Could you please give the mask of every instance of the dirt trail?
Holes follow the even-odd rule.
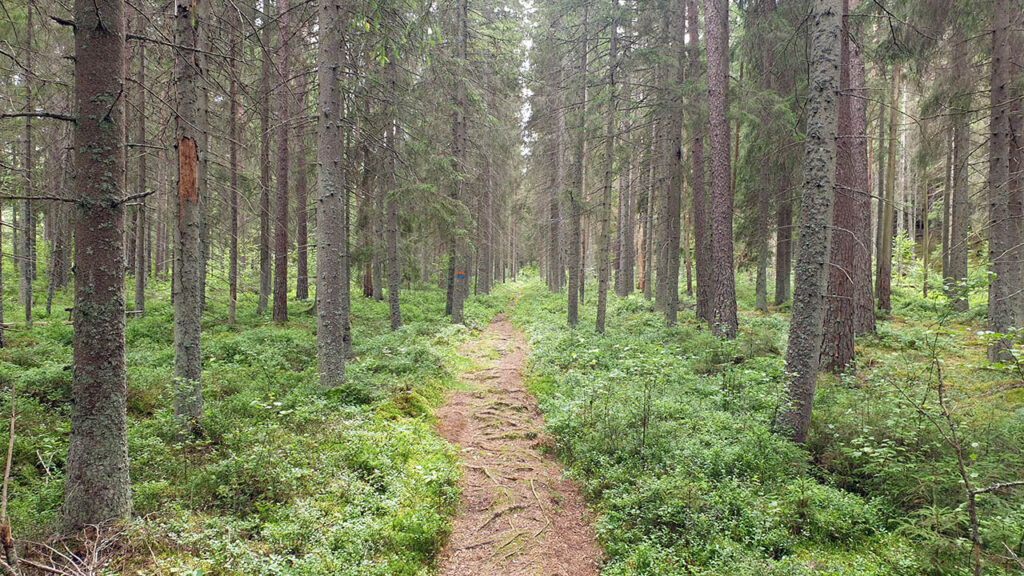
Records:
[[[470,388],[454,392],[439,413],[441,435],[458,447],[463,474],[460,484],[462,498],[451,536],[439,556],[439,573],[443,576],[596,576],[601,552],[578,488],[564,476],[558,460],[545,448],[554,445],[544,433],[542,417],[533,397],[523,388],[522,373],[527,352],[524,338],[502,314],[475,340],[461,348],[480,368],[461,375]]]

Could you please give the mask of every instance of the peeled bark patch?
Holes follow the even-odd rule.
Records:
[[[178,140],[178,155],[179,177],[178,185],[179,217],[180,219],[185,202],[198,203],[198,180],[197,176],[198,166],[198,150],[196,141],[190,137],[183,137]]]

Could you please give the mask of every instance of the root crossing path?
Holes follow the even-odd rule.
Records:
[[[441,576],[596,576],[602,554],[579,490],[564,474],[550,448],[553,444],[544,434],[542,416],[533,397],[524,388],[522,375],[526,354],[525,339],[502,314],[475,340],[465,345],[461,351],[475,362],[477,369],[461,375],[468,388],[454,392],[439,413],[441,435],[458,447],[463,473],[460,483],[462,498],[451,534],[438,559]]]

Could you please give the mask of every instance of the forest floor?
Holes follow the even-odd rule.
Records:
[[[439,573],[443,576],[531,575],[560,576],[596,576],[602,554],[579,488],[564,476],[561,464],[554,455],[553,442],[544,432],[544,420],[533,396],[525,389],[522,376],[528,349],[523,335],[501,314],[476,338],[462,346],[462,353],[472,361],[474,367],[460,376],[464,386],[453,392],[437,414],[441,435],[457,446],[463,474],[460,481],[461,499],[450,537],[439,556]]]

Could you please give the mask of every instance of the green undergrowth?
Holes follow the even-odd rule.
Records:
[[[1006,371],[986,366],[971,314],[950,317],[937,327],[939,299],[918,303],[911,290],[896,289],[896,304],[904,316],[879,324],[878,335],[857,340],[862,367],[858,375],[821,377],[810,442],[801,448],[773,432],[771,423],[784,398],[784,356],[789,314],[762,315],[750,312],[742,295],[753,292],[741,275],[741,333],[735,342],[719,341],[694,321],[690,299],[677,327],[669,328],[641,295],[610,299],[606,335],[594,332],[593,295],[581,309],[580,328],[566,327],[564,294],[550,294],[538,279],[527,283],[512,316],[530,340],[530,382],[565,461],[599,513],[599,534],[608,554],[604,575],[879,575],[968,574],[970,550],[963,491],[953,453],[932,421],[937,415],[931,357],[945,358],[947,384],[976,485],[1024,478],[1024,398],[1019,391],[968,401],[1008,379]],[[986,574],[1013,573],[1001,544],[1017,549],[1024,539],[1024,497],[1008,491],[980,497]]]
[[[444,316],[444,292],[429,287],[401,292],[405,327],[391,333],[387,304],[353,295],[354,357],[348,366],[346,386],[326,391],[317,384],[315,326],[310,302],[290,302],[290,323],[277,326],[255,315],[255,295],[247,294],[240,299],[238,326],[227,326],[227,302],[211,293],[203,323],[204,439],[185,443],[175,441],[169,384],[173,378],[172,314],[166,282],[152,287],[146,316],[127,321],[129,441],[135,512],[109,573],[135,574],[306,575],[413,575],[429,573],[434,554],[446,534],[457,499],[457,465],[452,448],[435,433],[432,413],[467,362],[457,354],[457,347],[507,305],[513,289],[499,286],[493,295],[470,298],[465,306],[469,327],[453,326]],[[8,347],[0,351],[0,376],[7,391],[16,386],[17,429],[9,514],[17,537],[36,541],[48,537],[61,503],[71,397],[71,326],[62,325],[64,301],[50,319],[40,307],[36,315],[52,325],[8,331]],[[0,408],[9,411],[9,393]],[[7,318],[15,313],[8,299]]]

